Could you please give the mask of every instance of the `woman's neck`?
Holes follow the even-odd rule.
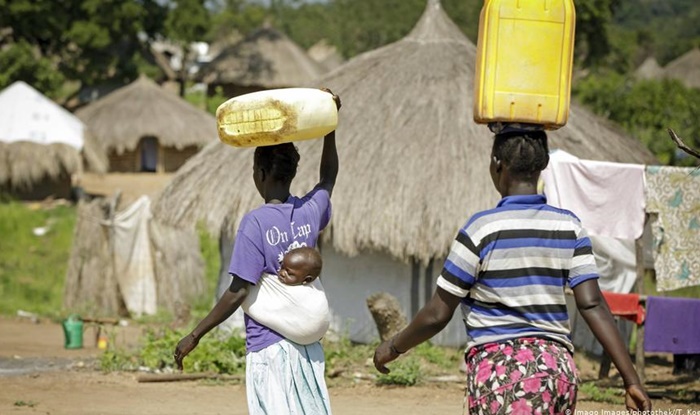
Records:
[[[269,203],[276,204],[283,203],[290,197],[289,185],[284,186],[273,186],[266,192],[264,197],[265,203]]]
[[[525,181],[517,181],[509,184],[506,189],[502,194],[503,197],[519,195],[532,195],[537,194],[537,182]]]

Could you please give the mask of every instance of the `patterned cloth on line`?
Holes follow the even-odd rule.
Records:
[[[685,287],[700,285],[700,213],[700,169],[663,166],[647,166],[645,175],[647,212],[656,215],[657,219],[652,222],[654,262],[654,267],[656,271],[657,289],[661,291],[673,290]]]
[[[282,340],[256,352],[249,352],[246,357],[246,387],[249,415],[331,415],[330,401],[324,377],[325,366],[322,346],[318,342],[305,346],[286,340]]]
[[[474,415],[509,414],[513,415],[546,414],[569,414],[575,412],[578,376],[574,361],[567,348],[557,342],[538,338],[521,338],[479,346],[470,349],[466,358],[468,375],[465,402],[465,413]]]

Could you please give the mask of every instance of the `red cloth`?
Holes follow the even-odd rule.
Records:
[[[609,307],[612,314],[632,321],[639,325],[643,323],[645,318],[645,311],[639,302],[640,296],[637,294],[624,294],[602,291],[602,293]]]

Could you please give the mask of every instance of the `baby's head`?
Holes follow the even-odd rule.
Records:
[[[319,276],[322,268],[322,259],[320,254],[316,249],[308,247],[302,247],[291,250],[284,255],[278,275],[281,282],[287,285],[298,285],[310,283]]]

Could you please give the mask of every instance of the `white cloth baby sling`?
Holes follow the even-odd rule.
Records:
[[[325,292],[319,277],[307,284],[290,286],[279,281],[277,275],[264,273],[258,283],[250,287],[250,291],[242,305],[243,310],[255,320],[280,334],[289,340],[302,345],[312,344],[320,340],[328,330],[330,323],[330,310]]]

